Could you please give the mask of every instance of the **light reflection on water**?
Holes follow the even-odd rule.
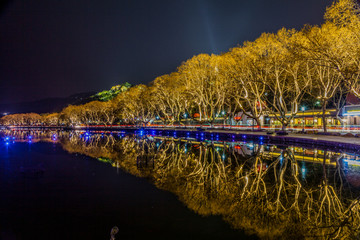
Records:
[[[246,141],[246,136],[242,136],[242,141],[235,140],[233,136],[228,139],[222,139],[215,132],[207,141],[203,133],[190,133],[181,138],[170,132],[160,136],[153,132],[142,132],[138,134],[119,132],[110,133],[106,132],[16,131],[8,131],[3,133],[3,142],[8,145],[19,141],[31,144],[40,141],[60,143],[65,150],[71,153],[79,153],[92,157],[137,176],[146,178],[159,188],[172,192],[189,208],[201,215],[221,215],[232,227],[256,234],[261,238],[286,239],[293,237],[300,238],[346,238],[353,239],[359,237],[360,219],[359,204],[360,182],[360,157],[356,153],[337,151],[330,151],[326,149],[268,144],[262,139],[256,142]]]

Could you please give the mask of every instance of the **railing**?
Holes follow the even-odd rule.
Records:
[[[181,128],[185,129],[202,128],[207,129],[211,128],[216,129],[239,130],[259,130],[258,125],[242,125],[220,124],[218,123],[210,125],[211,124],[201,124],[198,123],[194,124],[174,124],[170,125],[162,124],[148,124],[147,127],[166,128]],[[360,133],[360,125],[347,125],[343,126],[335,125],[327,125],[327,132],[354,133]],[[287,131],[302,131],[303,129],[307,132],[323,132],[323,126],[307,125],[304,126],[300,124],[298,125],[291,125],[286,128]],[[75,128],[112,128],[130,128],[137,127],[136,125],[122,124],[114,124],[112,125],[82,125],[72,126]],[[28,125],[12,125],[10,126],[4,126],[2,127],[19,128],[29,128],[27,127],[36,128],[48,128],[57,127],[62,128],[66,126],[60,126]],[[260,126],[262,130],[274,131],[278,131],[282,129],[282,125],[271,125],[267,124]]]
[[[200,128],[198,127],[207,128],[223,129],[234,130],[259,130],[258,125],[243,125],[215,124],[211,125],[207,124],[191,124],[187,125],[175,124],[170,125],[160,124],[151,124],[150,127],[171,128]],[[356,133],[360,133],[360,125],[349,125],[345,126],[333,125],[327,125],[327,131],[332,132],[349,133],[347,132]],[[301,125],[291,125],[286,128],[287,131],[302,131],[304,128],[304,131],[317,133],[318,132],[323,132],[323,126],[305,125],[304,127]],[[282,129],[282,125],[262,125],[260,129],[274,131],[278,131]]]

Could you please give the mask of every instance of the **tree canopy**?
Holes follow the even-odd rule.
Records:
[[[58,124],[68,125],[81,124],[110,124],[122,122],[137,125],[147,124],[157,119],[166,124],[181,123],[189,117],[201,123],[205,122],[213,124],[220,116],[224,119],[232,117],[239,111],[251,118],[261,127],[260,118],[265,115],[272,115],[280,122],[284,131],[299,111],[302,102],[319,102],[324,120],[327,107],[331,105],[336,107],[338,114],[343,103],[344,95],[350,92],[360,98],[360,8],[355,0],[336,0],[327,9],[324,15],[324,23],[320,26],[305,26],[300,30],[282,28],[277,33],[264,33],[253,42],[246,42],[220,55],[199,54],[182,63],[175,72],[157,77],[148,86],[141,84],[133,87],[128,83],[117,85],[93,96],[93,102],[78,106],[69,106],[58,114]],[[9,117],[4,117],[2,122],[9,123]],[[56,122],[48,117],[44,122]],[[323,130],[326,131],[326,123]]]

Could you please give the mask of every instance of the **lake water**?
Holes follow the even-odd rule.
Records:
[[[115,239],[263,239],[344,238],[353,239],[359,237],[360,219],[360,158],[357,153],[323,148],[306,148],[299,146],[288,146],[260,141],[238,141],[215,136],[211,139],[192,132],[178,138],[174,133],[161,135],[157,132],[85,132],[39,131],[2,131],[0,137],[0,239],[110,239],[110,230],[116,225],[119,229]]]

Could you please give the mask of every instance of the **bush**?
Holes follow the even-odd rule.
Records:
[[[342,136],[346,137],[355,137],[355,135],[351,133],[346,133],[346,134]]]
[[[280,131],[276,132],[276,135],[288,135],[288,132],[284,131]]]

